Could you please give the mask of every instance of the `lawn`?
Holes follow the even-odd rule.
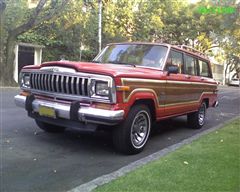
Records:
[[[169,154],[128,174],[113,181],[97,188],[95,192],[107,191],[112,192],[118,191],[125,192],[127,191],[132,192],[148,191],[171,192],[211,192],[236,192],[240,191],[240,118],[227,125],[211,133],[201,137],[192,143],[184,146],[176,151]]]

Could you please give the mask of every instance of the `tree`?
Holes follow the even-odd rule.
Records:
[[[13,64],[15,56],[14,55],[14,47],[18,36],[28,31],[33,28],[38,26],[45,21],[52,19],[55,16],[60,13],[69,1],[70,0],[63,0],[59,1],[55,0],[39,0],[39,1],[35,9],[27,9],[27,4],[22,0],[17,1],[11,0],[1,0],[1,7],[0,11],[1,19],[1,41],[2,45],[1,58],[1,74],[0,72],[1,80],[1,84],[10,85],[14,83],[12,76],[13,70]],[[16,12],[20,11],[22,14],[18,15]]]

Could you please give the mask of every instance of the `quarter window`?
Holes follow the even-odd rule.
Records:
[[[210,73],[208,65],[208,63],[201,60],[199,60],[199,75],[205,77],[210,77]]]
[[[197,63],[197,59],[188,55],[186,55],[185,58],[185,73],[191,75],[197,75],[197,71],[196,69]]]

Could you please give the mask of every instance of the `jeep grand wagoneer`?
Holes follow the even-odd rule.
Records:
[[[115,147],[121,152],[129,154],[134,154],[142,151],[147,142],[151,128],[153,122],[172,117],[183,115],[187,115],[189,126],[193,128],[198,129],[204,125],[206,112],[207,108],[217,106],[217,83],[213,79],[209,59],[201,53],[185,46],[176,46],[167,44],[134,42],[132,43],[116,43],[107,45],[97,57],[91,62],[81,62],[59,61],[47,62],[37,66],[27,66],[22,69],[20,81],[21,93],[14,98],[17,106],[24,107],[27,111],[29,116],[35,119],[38,126],[42,129],[48,132],[61,132],[67,127],[73,127],[87,131],[94,131],[100,128],[111,130]]]

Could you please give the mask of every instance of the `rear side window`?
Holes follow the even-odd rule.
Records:
[[[178,66],[179,70],[179,73],[183,73],[184,66],[183,65],[183,54],[179,52],[171,50],[171,51],[168,58],[167,63],[166,69],[167,68],[169,68],[167,67],[173,65]]]
[[[211,76],[208,64],[207,62],[200,60],[199,61],[199,75],[205,77],[211,77]]]
[[[185,55],[185,73],[191,75],[197,75],[197,59],[191,56],[187,55]]]

